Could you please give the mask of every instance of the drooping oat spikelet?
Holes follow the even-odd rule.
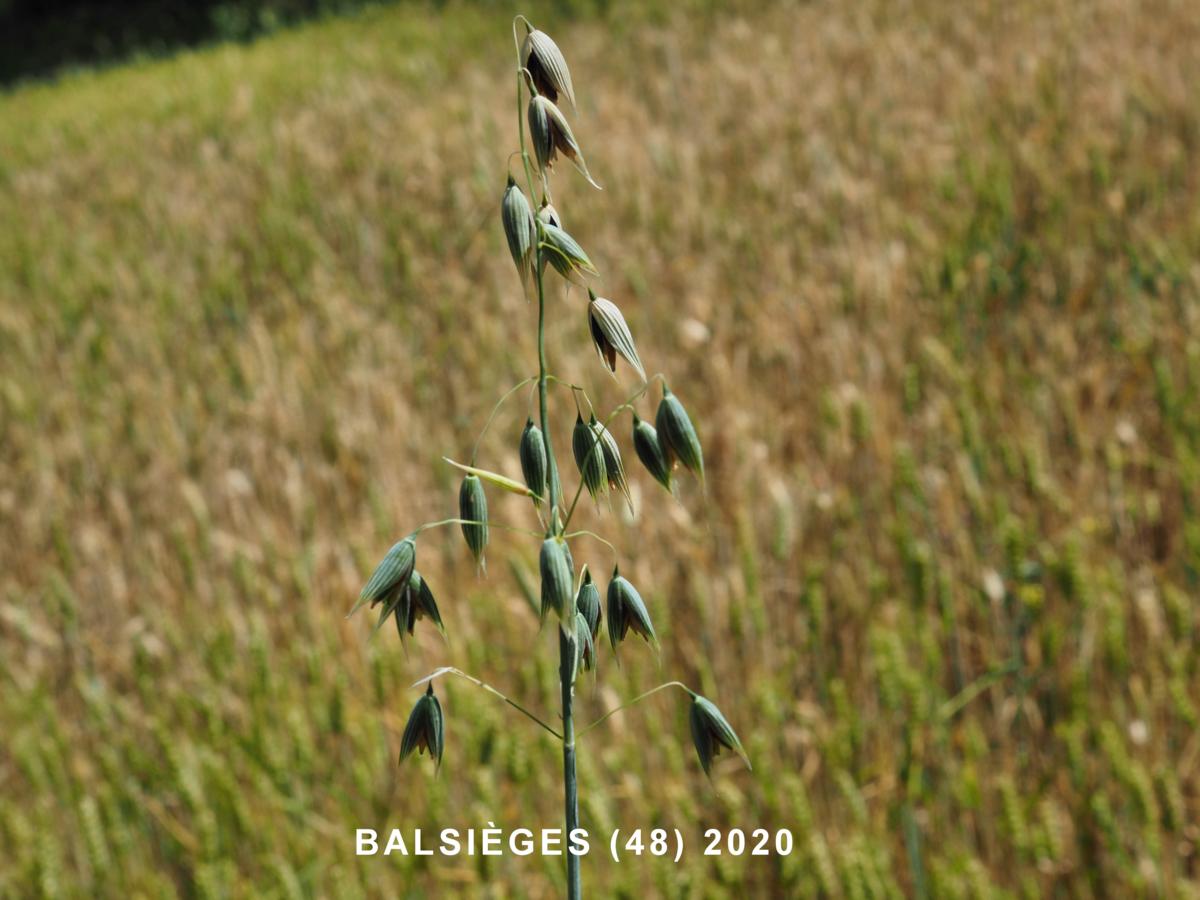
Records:
[[[349,614],[353,614],[364,604],[369,602],[372,608],[381,601],[388,601],[393,604],[397,601],[397,592],[403,590],[412,574],[415,562],[415,536],[411,535],[398,542],[391,548],[377,567],[364,587]]]
[[[656,414],[656,427],[658,441],[669,464],[677,461],[703,481],[704,477],[704,470],[702,449],[694,427],[684,407],[664,383],[663,396]]]
[[[594,670],[596,658],[594,638],[583,615],[577,612],[576,617],[575,641],[578,652],[578,667],[586,671]]]
[[[541,614],[543,619],[552,609],[567,621],[573,621],[573,613],[571,618],[566,618],[566,612],[573,604],[573,567],[565,542],[560,538],[548,538],[543,543],[539,558],[539,566],[541,581]]]
[[[593,187],[602,188],[591,176],[579,144],[566,118],[558,107],[545,96],[538,95],[531,98],[527,114],[531,140],[539,170],[545,180],[558,154],[566,156]]]
[[[411,713],[403,732],[399,759],[401,763],[415,751],[419,753],[427,752],[436,762],[436,767],[440,768],[444,747],[444,721],[441,707],[430,683],[425,694],[420,698]]]
[[[711,777],[711,766],[713,758],[724,748],[732,751],[739,755],[748,768],[752,768],[749,760],[736,734],[718,708],[704,697],[694,694],[689,713],[689,722],[694,744],[704,772]]]
[[[544,196],[542,204],[536,215],[536,223],[543,225],[551,225],[559,229],[563,229],[561,218],[555,207]],[[548,248],[543,248],[538,274],[544,274],[547,263],[554,251]]]
[[[552,225],[558,228],[563,228],[561,218],[557,210],[548,200],[544,199],[542,204],[536,216],[537,220],[544,224]]]
[[[583,275],[589,274],[594,275],[598,273],[587,254],[575,239],[563,229],[548,223],[542,223],[540,227],[543,259],[551,264],[562,277],[576,283],[582,283]]]
[[[460,488],[459,503],[460,518],[464,520],[460,527],[463,535],[480,571],[486,571],[486,563],[483,556],[488,540],[488,511],[486,497],[481,480],[477,475],[471,474],[465,476]]]
[[[618,445],[614,437],[593,415],[590,420],[589,426],[599,442],[603,458],[605,477],[609,487],[618,490],[626,499],[631,515],[634,510],[627,479]]]
[[[637,455],[642,464],[661,485],[670,492],[672,488],[671,467],[660,444],[655,428],[633,413],[633,444]]]
[[[593,500],[606,493],[608,486],[608,477],[606,471],[604,452],[596,432],[578,416],[572,435],[572,446],[573,454],[583,482]]]
[[[544,438],[541,431],[530,417],[528,418],[519,444],[519,455],[523,476],[529,489],[541,497],[546,495],[548,467]]]
[[[414,635],[416,621],[428,617],[444,636],[445,630],[436,601],[427,581],[415,570],[405,591],[406,601],[396,608],[396,625],[402,641],[406,630],[409,635]]]
[[[536,29],[530,29],[524,39],[521,50],[522,65],[528,70],[538,93],[547,97],[553,102],[557,102],[560,92],[566,96],[574,109],[576,104],[571,77],[564,56],[555,42],[545,33]]]
[[[589,330],[595,347],[606,367],[615,375],[617,354],[625,359],[645,382],[646,376],[629,328],[623,315],[618,307],[609,300],[598,296],[589,289],[590,300],[588,310]]]
[[[576,597],[576,606],[578,611],[585,619],[591,634],[594,639],[598,633],[602,617],[600,595],[586,564],[583,569],[583,579]]]
[[[530,297],[534,275],[534,262],[537,233],[535,218],[526,196],[510,175],[501,203],[502,222],[509,250],[519,275],[526,297]]]
[[[633,585],[619,573],[618,567],[614,567],[612,579],[609,584],[607,595],[608,628],[611,646],[616,653],[617,645],[623,641],[630,630],[640,635],[657,650],[658,640],[642,597]]]

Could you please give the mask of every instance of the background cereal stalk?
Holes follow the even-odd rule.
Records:
[[[490,523],[484,483],[532,498],[542,531],[527,532],[543,538],[539,559],[542,621],[552,612],[558,616],[561,733],[516,701],[458,668],[442,667],[416,683],[427,688],[407,720],[399,759],[426,751],[440,766],[444,749],[443,711],[432,686],[441,675],[455,674],[506,702],[562,742],[565,835],[568,842],[579,826],[574,687],[578,671],[596,667],[596,641],[603,616],[598,591],[585,564],[577,581],[569,541],[586,536],[599,541],[616,555],[614,545],[590,530],[567,531],[584,489],[597,501],[616,489],[634,511],[620,448],[608,428],[620,414],[631,414],[635,450],[654,479],[673,493],[672,471],[678,464],[704,481],[703,451],[691,419],[660,373],[648,380],[629,328],[618,305],[587,290],[589,331],[602,363],[614,375],[619,354],[644,384],[599,423],[585,390],[553,377],[546,361],[546,264],[572,284],[599,273],[583,249],[564,227],[551,202],[549,174],[558,155],[567,157],[593,187],[601,188],[589,173],[579,143],[556,101],[562,96],[575,106],[574,88],[566,61],[555,42],[520,15],[512,23],[517,62],[517,101],[520,154],[530,198],[541,188],[538,215],[510,174],[501,202],[501,221],[524,290],[536,292],[538,373],[536,377],[540,430],[528,421],[519,448],[525,485],[475,465],[480,442],[504,402],[532,380],[523,380],[502,395],[475,444],[470,466],[445,460],[466,472],[459,491],[459,517],[425,524],[395,545],[372,574],[351,612],[368,603],[383,606],[376,629],[394,615],[399,635],[412,634],[416,620],[427,616],[440,629],[443,622],[427,582],[415,570],[416,541],[421,531],[449,524],[458,524],[482,576]],[[678,687],[690,697],[690,731],[702,768],[709,775],[713,757],[723,749],[737,753],[749,768],[749,760],[734,730],[717,707],[679,681],[670,681],[643,693],[580,730],[585,731],[619,711],[665,689]],[[658,651],[659,640],[643,597],[614,564],[607,591],[608,633],[613,654],[632,630]],[[561,478],[551,438],[548,393],[552,383],[569,386],[577,405],[572,447],[581,480],[564,517]],[[635,405],[657,381],[663,391],[653,427],[638,419]],[[567,896],[581,896],[580,856],[567,851]],[[527,93],[528,140],[533,146],[538,179],[527,148],[523,105]],[[585,424],[579,398],[588,406],[589,418]],[[524,41],[519,40],[518,25],[526,30]]]

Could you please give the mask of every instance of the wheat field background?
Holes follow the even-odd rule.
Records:
[[[559,746],[469,684],[444,683],[445,766],[395,762],[415,680],[441,664],[458,665],[554,716],[557,651],[510,572],[535,570],[537,541],[493,530],[488,579],[478,580],[460,536],[446,529],[422,537],[418,564],[438,593],[449,640],[421,629],[409,646],[344,614],[381,553],[420,522],[454,514],[458,479],[440,457],[464,458],[501,390],[536,371],[533,322],[504,245],[497,210],[516,130],[509,18],[521,10],[558,39],[572,67],[581,106],[573,121],[602,194],[563,169],[554,201],[603,274],[598,289],[623,307],[649,371],[663,371],[697,422],[709,472],[707,498],[691,483],[674,504],[633,461],[627,420],[613,428],[630,461],[637,521],[587,507],[582,523],[611,537],[664,637],[661,668],[644,648],[601,656],[599,678],[579,691],[585,722],[658,682],[679,676],[716,700],[741,734],[756,768],[718,765],[711,787],[694,760],[683,703],[661,694],[581,739],[581,818],[590,831],[679,826],[689,843],[683,862],[586,858],[582,877],[595,897],[1200,897],[1200,15],[1177,0],[631,4],[567,15],[552,7],[388,7],[267,38],[12,90],[0,105],[0,897],[555,896],[564,882],[558,858],[355,858],[354,828],[558,825]],[[637,385],[602,371],[588,341],[582,294],[550,296],[549,366],[608,409]],[[699,834],[708,827],[791,828],[796,850],[785,858],[705,858]],[[479,464],[513,475],[525,408],[518,398],[484,440]],[[531,526],[529,503],[490,492],[494,519]],[[561,455],[575,414],[566,392],[552,401]],[[575,559],[607,572],[604,547],[582,542]]]

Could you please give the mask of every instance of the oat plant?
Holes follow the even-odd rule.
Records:
[[[496,688],[455,667],[441,667],[413,685],[426,688],[411,713],[402,737],[400,759],[427,752],[440,768],[444,749],[443,710],[434,692],[434,682],[445,674],[460,677],[504,701],[562,743],[565,836],[578,828],[577,738],[614,714],[660,691],[676,688],[688,696],[691,737],[703,771],[710,776],[713,758],[727,750],[750,764],[734,730],[716,705],[677,680],[656,686],[583,727],[577,727],[574,688],[579,671],[595,670],[604,622],[613,656],[632,633],[657,652],[660,643],[647,602],[614,562],[604,594],[587,564],[576,570],[571,545],[582,536],[596,539],[615,555],[614,545],[593,532],[569,530],[584,490],[597,503],[634,508],[622,450],[611,429],[619,417],[630,417],[633,452],[651,477],[672,497],[677,493],[676,473],[682,470],[696,477],[703,489],[703,451],[690,415],[660,373],[648,378],[625,317],[616,303],[597,294],[590,284],[600,273],[580,243],[570,234],[551,199],[551,175],[560,156],[567,158],[592,187],[601,188],[589,171],[581,145],[562,107],[576,111],[576,94],[570,71],[558,44],[520,15],[513,21],[519,148],[508,159],[520,158],[524,189],[510,173],[500,201],[500,219],[522,292],[531,301],[536,298],[538,369],[501,396],[479,435],[469,463],[445,460],[463,472],[458,516],[422,525],[391,548],[368,580],[351,612],[367,604],[380,609],[376,630],[392,618],[402,641],[422,618],[441,631],[443,621],[430,585],[416,570],[417,542],[424,529],[458,525],[481,577],[491,528],[527,534],[539,540],[540,621],[557,623],[562,724],[557,728]],[[554,376],[548,367],[545,342],[549,269],[563,281],[568,300],[581,295],[589,337],[604,368],[615,377],[621,361],[640,384],[629,397],[601,420],[584,389]],[[475,464],[481,442],[505,402],[525,389],[536,390],[538,422],[528,416],[516,446],[524,484]],[[548,416],[550,389],[571,391],[576,413],[570,448],[580,480],[567,503]],[[529,497],[538,528],[526,529],[490,521],[485,486]],[[581,896],[580,857],[567,853],[567,897]],[[652,423],[638,416],[637,406],[657,383],[662,393]]]

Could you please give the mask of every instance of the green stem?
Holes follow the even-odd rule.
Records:
[[[578,530],[574,532],[563,534],[564,541],[575,537],[584,536],[590,537],[607,546],[613,554],[615,563],[618,555],[616,548],[612,543],[594,532],[589,530]]]
[[[576,661],[575,657],[574,638],[560,628],[560,678],[562,706],[564,791],[564,811],[567,839],[579,827],[578,810],[578,792],[576,762],[576,750],[573,711],[573,688]],[[579,900],[581,893],[580,858],[572,853],[567,853],[567,874],[568,900]]]
[[[578,826],[578,794],[573,715],[573,686],[575,671],[575,654],[571,639],[560,627],[560,685],[562,709],[562,724],[565,832],[568,837]],[[549,517],[548,534],[562,534],[558,521],[558,508],[560,493],[559,476],[548,419],[548,383],[545,347],[545,306],[544,287],[541,268],[541,248],[536,254],[538,299],[539,411],[549,470]],[[580,859],[576,854],[567,853],[568,900],[579,900],[581,893]]]
[[[617,707],[584,727],[577,733],[581,736],[588,731],[602,723],[614,715],[634,705],[658,692],[671,687],[679,687],[693,697],[698,696],[680,681],[671,681],[658,686]]]
[[[567,840],[578,825],[578,796],[573,713],[573,687],[575,672],[575,652],[572,637],[560,628],[560,686],[561,690],[564,794],[564,812]],[[538,299],[538,328],[537,339],[539,363],[538,387],[539,413],[548,463],[549,486],[548,535],[561,534],[562,529],[558,519],[560,488],[558,469],[552,446],[552,434],[548,420],[548,371],[545,348],[545,293],[543,279],[543,251],[539,241],[534,260]],[[532,170],[526,150],[522,104],[523,75],[518,71],[517,105],[520,147],[531,198],[534,196]],[[581,900],[580,857],[567,852],[567,900]],[[513,20],[513,35],[518,67],[522,65],[516,25],[519,17],[530,28],[528,21],[519,16]],[[543,172],[543,201],[547,195],[548,186]]]
[[[493,521],[484,521],[468,520],[460,518],[449,518],[424,524],[415,529],[414,536],[418,535],[425,530],[454,524],[463,525],[484,525],[522,534],[538,537],[542,536],[540,532],[509,525]]]
[[[414,688],[434,680],[442,675],[453,674],[470,682],[499,698],[537,724],[556,738],[562,741],[562,735],[531,712],[521,705],[490,685],[454,667],[443,667],[422,679],[412,685]]]

